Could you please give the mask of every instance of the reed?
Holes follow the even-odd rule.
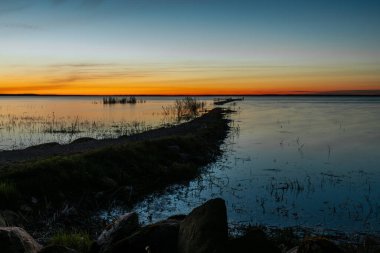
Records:
[[[118,104],[135,104],[139,102],[141,103],[145,101],[141,100],[137,100],[135,96],[123,97],[115,97],[109,96],[111,97],[103,97],[103,104],[109,104],[107,105]]]

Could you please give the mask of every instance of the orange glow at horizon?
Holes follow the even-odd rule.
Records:
[[[212,95],[233,95],[294,94],[304,94],[330,92],[342,90],[380,90],[380,74],[374,70],[370,69],[361,70],[342,68],[301,68],[297,67],[280,69],[272,68],[234,68],[222,67],[213,69],[205,67],[189,68],[171,67],[162,68],[156,67],[146,68],[129,68],[117,66],[105,66],[89,65],[84,65],[59,65],[47,69],[42,67],[30,70],[0,70],[0,94],[30,94],[53,95]]]

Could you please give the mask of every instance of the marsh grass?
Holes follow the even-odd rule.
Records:
[[[198,101],[196,98],[190,97],[184,97],[186,98],[178,99],[175,101],[174,105],[161,107],[163,110],[163,114],[167,117],[175,118],[178,122],[182,121],[183,120],[189,120],[196,117],[206,110],[206,103],[202,101]]]
[[[3,182],[0,182],[0,200],[9,200],[17,196],[17,191],[16,187],[13,183],[5,181],[1,181]],[[0,205],[1,207],[1,203]]]
[[[198,127],[188,132],[151,140],[131,142],[123,145],[114,146],[79,154],[52,157],[35,161],[30,161],[20,164],[13,165],[6,170],[0,171],[0,179],[13,183],[20,193],[20,202],[29,201],[32,196],[58,205],[66,201],[73,202],[79,202],[85,194],[89,200],[97,193],[111,191],[128,187],[134,189],[132,198],[128,197],[127,201],[133,201],[141,196],[171,184],[186,181],[195,177],[200,173],[199,168],[214,160],[220,152],[219,143],[225,138],[228,128],[228,122],[222,114],[216,113],[209,120],[206,128]],[[110,179],[115,182],[111,188],[104,178]]]
[[[103,97],[103,104],[107,105],[118,104],[129,104],[144,103],[145,101],[141,99],[139,101],[135,96],[123,97],[114,97],[110,96],[108,97]]]
[[[90,246],[91,248],[92,241],[89,234],[85,232],[58,232],[57,234],[53,235],[53,236],[50,241],[50,244],[63,246],[76,250],[80,253],[86,253],[90,251]]]
[[[20,196],[18,190],[16,186],[13,182],[7,181],[0,181],[0,209],[11,208],[16,207],[18,201],[17,201]]]
[[[130,135],[143,132],[151,129],[154,127],[148,124],[144,121],[128,121],[124,120],[108,122],[87,120],[78,116],[74,117],[58,117],[54,113],[44,116],[24,116],[20,117],[0,114],[0,150],[18,149],[49,142],[56,142],[62,144],[66,144],[78,138],[87,137],[96,139],[117,138],[122,135]]]

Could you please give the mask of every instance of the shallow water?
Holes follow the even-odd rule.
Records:
[[[174,123],[174,118],[164,116],[162,106],[169,106],[174,104],[174,101],[179,97],[137,97],[138,100],[145,100],[141,103],[133,104],[126,104],[104,105],[101,97],[34,97],[30,96],[10,97],[0,97],[0,150],[8,150],[25,148],[29,146],[50,142],[67,143],[81,137],[90,137],[99,139],[106,138],[115,138],[121,135],[130,134],[143,131],[164,125]],[[212,105],[212,98],[205,97],[201,99]]]
[[[276,227],[301,226],[321,232],[332,230],[348,232],[371,233],[380,234],[380,98],[347,97],[252,97],[236,104],[237,113],[230,116],[234,120],[233,130],[223,146],[224,154],[217,162],[206,168],[201,177],[184,186],[175,186],[168,189],[166,193],[153,195],[136,205],[134,210],[138,212],[143,221],[147,222],[162,219],[174,214],[187,213],[196,206],[211,198],[222,197],[227,201],[229,224],[257,224]],[[130,210],[117,207],[108,212],[102,212],[101,216],[106,219]]]
[[[227,201],[229,224],[258,224],[277,227],[298,226],[311,228],[318,231],[335,230],[349,232],[363,232],[380,234],[380,164],[380,98],[350,97],[250,97],[232,107],[238,112],[230,116],[233,120],[231,133],[223,146],[224,154],[213,164],[207,167],[199,178],[184,186],[175,186],[170,188],[163,194],[152,195],[134,207],[144,222],[156,221],[177,213],[187,213],[196,206],[211,198],[222,197]],[[101,97],[0,97],[0,149],[15,149],[52,141],[66,143],[80,137],[90,137],[97,138],[116,137],[123,133],[130,133],[160,126],[174,121],[163,116],[162,106],[172,105],[177,97],[145,97],[146,102],[133,105],[103,105]],[[108,219],[131,210],[116,206],[109,212],[104,210],[100,214],[102,218]],[[69,129],[74,125],[79,131],[73,133],[61,131]],[[212,97],[201,98],[211,104]]]

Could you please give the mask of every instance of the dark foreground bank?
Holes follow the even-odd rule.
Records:
[[[136,213],[129,213],[122,216],[107,228],[93,241],[80,233],[62,234],[44,246],[36,242],[24,229],[17,227],[0,227],[0,248],[3,253],[16,253],[20,252],[31,253],[283,253],[349,253],[353,252],[368,253],[375,253],[380,251],[379,241],[368,237],[359,244],[336,243],[329,239],[322,237],[308,237],[300,238],[285,232],[269,236],[261,229],[256,227],[249,227],[240,235],[236,237],[230,237],[228,231],[226,206],[223,199],[213,199],[194,209],[187,215],[177,215],[153,224],[141,226]]]
[[[23,226],[35,236],[40,239],[44,240],[51,235],[45,235],[46,231],[65,230],[83,230],[92,235],[103,225],[91,220],[91,213],[99,209],[111,205],[117,201],[126,205],[131,205],[146,195],[164,188],[170,184],[186,182],[198,176],[202,167],[214,161],[220,153],[220,146],[229,131],[228,120],[225,115],[228,111],[217,108],[192,121],[168,128],[162,128],[127,137],[123,137],[113,140],[101,140],[85,139],[75,141],[71,144],[67,145],[50,144],[33,147],[23,150],[0,153],[3,161],[9,158],[7,162],[3,162],[0,167],[0,226]]]

